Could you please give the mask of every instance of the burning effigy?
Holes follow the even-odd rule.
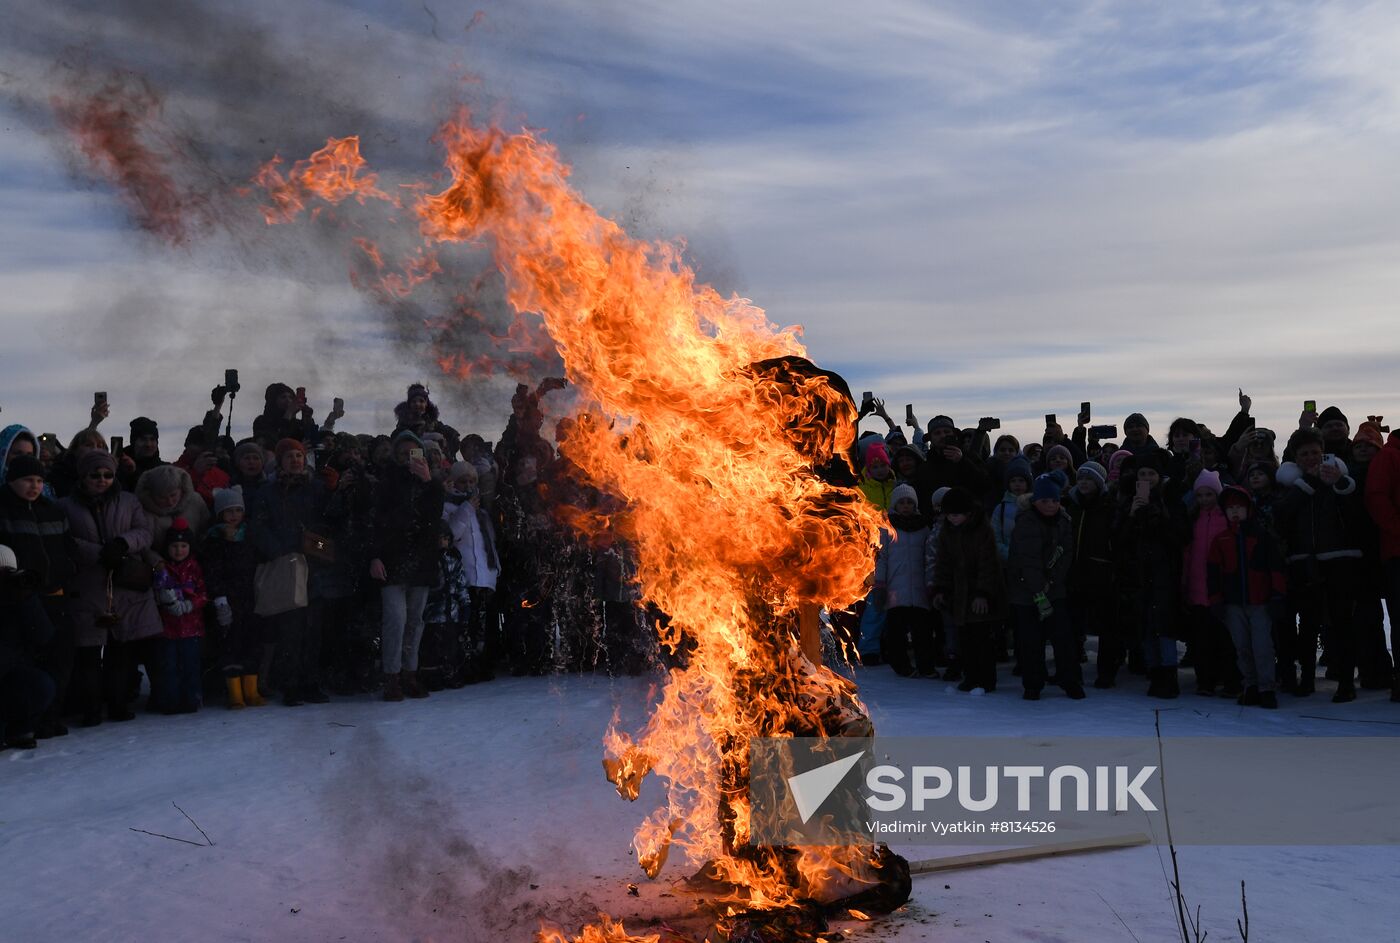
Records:
[[[561,451],[587,485],[619,499],[607,516],[576,515],[569,523],[585,535],[616,537],[635,549],[642,597],[671,618],[659,626],[664,644],[685,652],[684,664],[669,672],[657,704],[641,731],[608,730],[604,771],[622,797],[636,800],[643,777],[653,773],[665,783],[667,802],[644,819],[633,843],[646,876],[656,878],[679,851],[715,912],[720,934],[737,939],[814,939],[823,926],[822,908],[856,896],[871,909],[898,907],[908,895],[908,874],[884,847],[765,847],[749,844],[747,753],[752,738],[868,736],[872,727],[853,684],[802,650],[799,613],[860,598],[881,522],[874,510],[824,471],[845,462],[855,435],[856,407],[842,379],[807,362],[798,327],[777,328],[757,306],[699,283],[676,245],[639,241],[599,213],[569,183],[569,169],[552,146],[532,133],[476,124],[464,109],[437,132],[450,182],[443,189],[418,191],[405,204],[424,242],[419,258],[434,258],[445,243],[486,244],[518,317],[539,317],[583,406]],[[269,199],[265,214],[269,224],[290,222],[312,201],[390,200],[350,138],[335,140],[282,175],[271,163],[256,178]],[[632,940],[619,925],[606,920],[581,939]]]
[[[811,637],[819,607],[847,605],[862,596],[883,518],[846,485],[858,411],[842,379],[808,362],[799,327],[778,327],[759,306],[699,283],[678,244],[637,240],[589,204],[569,183],[570,169],[553,146],[534,133],[479,122],[464,108],[441,126],[433,140],[442,150],[446,176],[427,181],[386,181],[365,161],[356,136],[329,139],[325,147],[288,165],[272,157],[237,191],[270,227],[293,224],[347,201],[385,206],[382,229],[346,228],[346,242],[361,258],[357,284],[382,300],[404,299],[445,274],[442,259],[455,248],[488,253],[517,324],[503,338],[518,350],[545,348],[560,359],[576,397],[576,414],[558,448],[581,484],[609,496],[607,514],[580,511],[566,522],[585,539],[624,542],[635,554],[635,580],[644,602],[667,618],[655,622],[662,643],[678,655],[642,728],[628,731],[615,721],[605,737],[604,772],[622,797],[635,801],[648,774],[662,781],[666,800],[643,819],[632,844],[647,878],[679,872],[710,922],[709,939],[818,940],[833,909],[880,911],[900,906],[910,893],[907,867],[884,846],[769,847],[750,842],[747,747],[753,738],[870,736],[872,726],[853,683],[824,665]],[[439,347],[430,356],[448,375],[468,383],[482,364]],[[639,940],[605,915],[578,940]],[[76,130],[94,149],[107,138]],[[561,930],[544,930],[542,940],[568,940]]]

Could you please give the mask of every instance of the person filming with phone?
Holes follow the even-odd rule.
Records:
[[[280,381],[266,386],[264,410],[253,422],[253,435],[268,449],[272,449],[279,442],[285,439],[293,439],[311,447],[316,441],[317,429],[314,419],[314,412],[307,402],[304,386],[295,390]]]

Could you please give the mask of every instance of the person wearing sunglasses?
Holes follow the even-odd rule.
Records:
[[[76,544],[77,573],[70,585],[70,610],[76,641],[73,681],[77,708],[84,726],[94,726],[102,721],[104,700],[110,720],[130,720],[134,715],[128,703],[130,668],[138,662],[146,665],[148,673],[157,660],[155,647],[163,629],[151,588],[149,568],[141,561],[141,552],[152,545],[151,521],[137,498],[118,484],[116,460],[107,451],[91,450],[78,461],[76,491],[58,503],[66,515]]]

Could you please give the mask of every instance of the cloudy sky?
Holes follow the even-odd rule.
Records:
[[[82,424],[94,389],[108,390],[119,418],[146,413],[173,427],[197,421],[205,391],[236,365],[250,388],[278,379],[307,386],[314,401],[345,396],[354,428],[382,427],[409,380],[425,378],[455,404],[459,427],[495,437],[510,381],[448,393],[410,327],[389,322],[345,284],[345,262],[327,248],[274,236],[213,236],[173,250],[136,229],[113,190],[85,176],[46,107],[58,88],[85,69],[128,68],[165,95],[163,119],[200,130],[197,151],[227,175],[276,153],[298,157],[334,134],[363,133],[365,155],[376,167],[430,169],[437,156],[427,137],[460,95],[506,120],[548,129],[589,199],[645,238],[684,238],[702,279],[756,301],[780,324],[803,323],[813,358],[887,399],[896,419],[911,400],[922,419],[943,411],[965,424],[996,414],[1011,432],[1038,434],[1044,412],[1070,416],[1086,398],[1104,423],[1141,409],[1159,432],[1179,412],[1223,430],[1243,385],[1263,422],[1288,429],[1306,397],[1341,405],[1355,424],[1368,413],[1394,413],[1400,291],[1400,11],[1390,4],[1045,2],[743,2],[355,0],[249,0],[235,22],[217,5],[165,2],[15,0],[17,32],[0,44],[0,418],[67,435]],[[234,425],[245,430],[260,396],[238,403]]]

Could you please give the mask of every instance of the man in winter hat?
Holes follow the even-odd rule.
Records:
[[[1150,426],[1146,418],[1143,414],[1136,412],[1129,415],[1125,420],[1122,429],[1124,440],[1122,449],[1137,455],[1156,450],[1160,447],[1150,435]]]
[[[1077,480],[1089,477],[1095,481],[1101,491],[1106,490],[1108,479],[1108,473],[1099,462],[1089,461],[1079,467],[1077,474]]]
[[[1349,422],[1345,414],[1337,406],[1329,406],[1317,417],[1316,426],[1323,436],[1325,452],[1336,455],[1349,465],[1353,462],[1352,442]]]

